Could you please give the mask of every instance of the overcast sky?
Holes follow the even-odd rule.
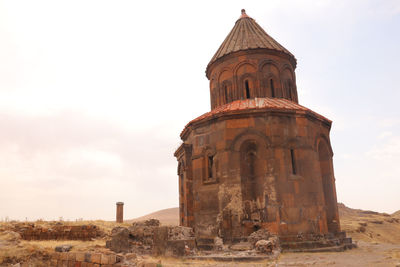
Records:
[[[179,133],[187,122],[210,110],[208,79],[204,76],[207,64],[233,26],[243,8],[273,37],[297,57],[297,85],[300,103],[332,120],[331,141],[334,152],[334,163],[338,200],[351,207],[391,213],[400,209],[400,51],[400,0],[359,0],[311,1],[307,0],[233,1],[30,1],[0,1],[0,218],[24,219],[102,219],[111,220],[115,218],[115,201],[125,201],[125,218],[132,218],[160,209],[178,206],[177,164],[173,154],[180,142]]]

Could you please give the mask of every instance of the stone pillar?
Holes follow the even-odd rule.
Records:
[[[119,223],[123,223],[123,207],[124,203],[122,202],[117,202],[116,205],[117,206],[116,211],[116,222]]]

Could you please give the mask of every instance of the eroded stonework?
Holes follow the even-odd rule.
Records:
[[[331,121],[320,115],[298,104],[297,90],[295,76],[296,60],[292,54],[273,39],[251,18],[244,12],[207,67],[206,74],[210,81],[211,111],[189,122],[181,133],[182,144],[175,152],[178,163],[180,202],[180,225],[194,228],[198,246],[212,242],[217,237],[223,238],[224,243],[235,243],[245,239],[252,233],[260,229],[265,229],[281,237],[295,236],[302,234],[325,235],[329,233],[335,234],[340,232],[332,158],[333,154],[329,137]]]

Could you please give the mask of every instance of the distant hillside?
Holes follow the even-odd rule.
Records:
[[[176,208],[172,208],[160,210],[149,214],[144,216],[129,220],[124,221],[128,223],[129,223],[137,221],[141,221],[151,219],[158,219],[161,223],[163,225],[178,225],[179,223],[179,207],[174,207]]]
[[[338,203],[341,229],[344,231],[355,240],[360,240],[370,242],[387,243],[400,244],[400,213],[399,211],[391,215],[386,213],[381,213],[373,211],[347,208],[343,203]]]
[[[392,214],[392,217],[400,218],[400,210],[398,210],[398,211]]]

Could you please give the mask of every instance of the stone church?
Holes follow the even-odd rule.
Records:
[[[197,239],[210,240],[219,235],[226,243],[238,242],[256,230],[264,228],[282,237],[296,235],[300,233],[322,235],[340,233],[340,228],[332,158],[333,154],[329,136],[332,121],[303,106],[299,105],[295,73],[296,57],[270,36],[242,9],[242,14],[207,66],[205,75],[209,78],[211,110],[189,122],[184,128],[180,135],[183,142],[174,154],[178,161],[180,216],[180,225],[193,227]]]

